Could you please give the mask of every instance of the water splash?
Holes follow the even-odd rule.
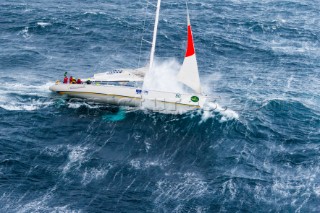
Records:
[[[148,72],[144,80],[144,83],[143,88],[149,90],[153,90],[169,92],[173,92],[186,93],[186,92],[183,88],[182,84],[178,82],[177,78],[177,74],[180,69],[181,66],[176,59],[169,59],[163,61],[157,60],[154,62],[154,66],[152,70]]]
[[[32,111],[40,109],[45,108],[55,103],[53,101],[48,99],[49,87],[53,83],[49,82],[42,85],[26,85],[19,83],[5,83],[0,86],[1,91],[0,92],[1,96],[0,101],[0,108],[10,111]]]
[[[205,106],[203,111],[201,111],[201,119],[200,123],[204,122],[210,118],[214,118],[217,112],[218,113],[223,117],[220,118],[220,122],[225,122],[231,120],[238,120],[239,118],[239,114],[231,109],[224,107],[221,106],[217,103],[212,102],[208,102]]]

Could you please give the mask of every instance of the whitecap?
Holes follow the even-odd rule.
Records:
[[[97,12],[93,11],[87,11],[83,13],[86,15],[88,14],[93,15],[97,15]]]
[[[4,103],[5,102],[0,102],[0,108],[4,109],[8,111],[32,111],[45,108],[55,103],[52,101],[44,101],[33,99],[27,103],[23,102],[9,100]]]
[[[314,187],[314,192],[319,198],[320,196],[320,186],[316,187]]]
[[[231,120],[238,120],[239,118],[239,114],[236,112],[226,107],[223,107],[218,104],[219,103],[209,102],[204,106],[204,110],[203,110],[201,119],[200,123],[204,122],[210,118],[214,118],[215,116],[214,112],[218,112],[222,116],[220,120],[220,122],[225,122]]]
[[[34,92],[44,92],[48,93],[50,92],[49,87],[55,83],[52,82],[48,82],[44,84],[38,85],[29,85],[18,83],[6,83],[8,82],[1,84],[0,87],[3,91],[12,92],[23,92],[27,94]]]
[[[134,168],[137,169],[141,169],[141,165],[139,160],[132,160],[128,163]]]
[[[78,168],[80,167],[82,163],[86,162],[88,160],[86,155],[89,148],[87,147],[77,146],[73,146],[75,147],[68,147],[68,148],[70,151],[68,156],[68,160],[64,167],[63,167],[62,171],[65,175],[71,168],[75,167]]]
[[[96,169],[98,168],[87,169],[86,167],[84,174],[83,172],[81,183],[84,185],[86,185],[90,183],[95,180],[102,179],[108,172],[111,167],[107,168],[102,168]]]
[[[69,109],[70,108],[75,109],[80,108],[80,107],[85,105],[85,103],[79,103],[81,102],[76,103],[72,102],[73,103],[68,102],[70,103],[67,103]]]
[[[41,26],[43,28],[47,26],[50,26],[51,24],[52,23],[42,22],[37,22],[37,25]]]
[[[88,15],[105,15],[106,13],[102,11],[94,10],[88,10],[90,11],[85,11],[84,14],[86,15],[90,14]]]
[[[222,193],[225,194],[226,192],[230,193],[228,194],[231,195],[231,200],[233,200],[236,196],[237,191],[237,187],[235,183],[234,183],[232,179],[231,179],[227,181],[222,184]]]
[[[29,27],[26,27],[17,34],[20,35],[21,35],[26,39],[30,38],[31,36],[29,33]]]
[[[53,100],[48,100],[47,97],[49,92],[49,86],[54,83],[49,82],[42,85],[26,85],[19,83],[5,83],[0,85],[0,95],[1,93],[0,102],[0,107],[6,110],[11,111],[32,111],[40,109],[45,108],[53,104],[54,104]],[[34,96],[36,97],[20,98],[10,97],[13,95],[12,94],[22,95],[20,96],[27,95]]]

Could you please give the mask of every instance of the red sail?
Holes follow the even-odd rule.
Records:
[[[193,42],[193,38],[192,34],[191,25],[188,25],[188,41],[187,46],[186,57],[187,57],[191,56],[195,54],[194,44]]]

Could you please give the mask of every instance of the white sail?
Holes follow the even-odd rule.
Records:
[[[187,13],[188,28],[188,32],[187,47],[185,58],[183,64],[177,77],[180,82],[186,85],[198,93],[201,93],[201,88],[199,75],[198,68],[195,51],[192,33],[189,15],[189,13]]]

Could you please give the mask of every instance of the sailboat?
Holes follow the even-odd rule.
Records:
[[[207,98],[207,96],[202,93],[196,56],[188,8],[187,9],[187,44],[185,57],[182,65],[177,77],[178,81],[184,84],[191,92],[184,93],[150,90],[146,89],[142,86],[135,86],[139,84],[142,85],[147,72],[151,72],[153,68],[158,26],[160,10],[161,0],[157,0],[156,12],[151,51],[150,55],[149,68],[144,67],[137,69],[128,69],[114,70],[110,72],[99,73],[88,79],[82,79],[83,84],[69,84],[58,81],[50,87],[51,91],[61,94],[65,94],[70,97],[86,99],[94,102],[105,103],[114,105],[138,107],[159,111],[172,112],[183,112],[203,107]]]

